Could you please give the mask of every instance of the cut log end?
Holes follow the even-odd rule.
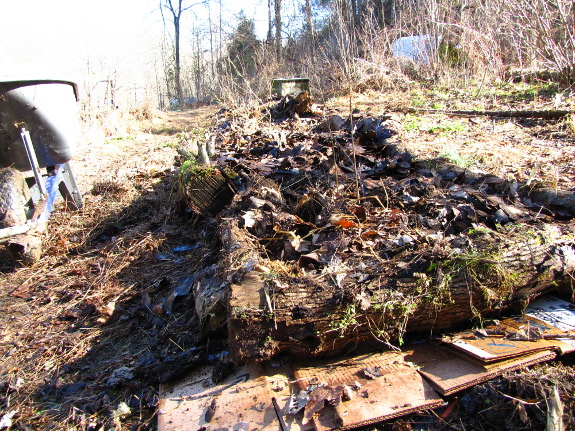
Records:
[[[199,215],[213,217],[220,213],[231,201],[234,195],[234,192],[227,180],[220,171],[209,166],[201,166],[194,165],[183,168],[180,176],[179,193],[186,206]]]

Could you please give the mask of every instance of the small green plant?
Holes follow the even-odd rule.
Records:
[[[405,294],[401,292],[394,292],[390,291],[387,298],[383,298],[382,302],[374,305],[373,309],[380,313],[379,318],[371,322],[370,327],[374,335],[383,342],[389,345],[392,337],[396,338],[401,346],[404,342],[403,337],[406,331],[409,318],[415,313],[419,306],[421,301],[421,295],[415,294]]]
[[[427,104],[427,100],[425,96],[421,91],[415,90],[411,92],[412,97],[411,102],[413,106],[418,107],[422,107],[426,105]]]
[[[534,100],[543,95],[549,96],[558,92],[558,84],[554,82],[534,83],[524,83],[511,84],[503,84],[493,89],[490,94],[494,96],[500,97],[505,99],[517,101]]]
[[[128,135],[124,136],[118,136],[109,138],[105,140],[105,144],[109,144],[115,142],[128,141],[135,140],[135,137]]]
[[[437,155],[438,158],[443,158],[457,166],[465,168],[468,168],[477,164],[470,157],[459,154],[456,150],[452,149],[448,149],[441,153]]]
[[[492,234],[492,230],[486,227],[478,226],[468,229],[467,234],[472,238],[475,236],[487,234]]]
[[[403,127],[404,125],[405,130],[410,131],[420,130],[422,126],[421,118],[418,116],[411,115],[407,114],[403,122]]]
[[[195,159],[186,159],[182,164],[180,168],[180,180],[184,185],[193,177],[200,179],[204,179],[214,174],[215,168],[210,165],[199,165]]]
[[[418,96],[419,97],[414,97],[412,100],[412,105],[416,107],[421,107],[425,106],[426,102],[426,99]]]
[[[447,121],[443,121],[436,125],[429,127],[426,131],[430,133],[437,133],[435,134],[445,133],[450,134],[467,130],[467,124],[460,122]]]
[[[330,326],[332,330],[338,331],[340,335],[338,336],[343,337],[346,332],[350,329],[358,325],[357,317],[356,312],[356,304],[349,304],[344,310],[340,319],[337,319],[331,322]]]

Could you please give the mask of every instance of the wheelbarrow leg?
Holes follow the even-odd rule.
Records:
[[[80,210],[83,206],[83,202],[82,197],[71,168],[69,163],[67,162],[61,165],[62,169],[62,180],[58,186],[60,194],[65,201],[69,209]]]
[[[35,177],[36,183],[39,189],[41,197],[42,197],[46,194],[46,190],[42,181],[42,176],[33,144],[29,132],[25,128],[21,128],[21,138],[28,157],[29,162]]]

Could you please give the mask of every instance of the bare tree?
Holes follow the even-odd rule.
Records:
[[[184,100],[181,82],[181,73],[180,50],[180,28],[182,13],[197,5],[205,3],[205,1],[194,3],[186,6],[183,4],[185,0],[161,0],[160,5],[160,11],[162,12],[162,16],[164,19],[163,10],[165,9],[170,12],[171,16],[170,20],[174,27],[174,55],[175,59],[174,70],[174,83],[176,95],[178,99],[179,104],[182,105]]]
[[[275,0],[268,0],[268,25],[267,38],[267,42],[271,42],[272,40],[272,32],[274,23],[272,19],[272,13],[273,1]]]
[[[312,9],[311,0],[305,0],[304,8],[305,18],[306,22],[305,22],[307,42],[309,51],[313,59],[314,55],[314,35],[313,14]]]
[[[274,0],[275,20],[275,32],[276,52],[277,60],[280,61],[282,56],[282,43],[281,34],[282,30],[281,7],[281,0]]]

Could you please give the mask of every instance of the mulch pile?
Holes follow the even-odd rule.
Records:
[[[339,290],[343,304],[348,297],[358,311],[378,305],[369,303],[377,284],[385,284],[391,295],[387,300],[401,302],[408,310],[397,317],[397,327],[386,328],[385,342],[400,339],[407,328],[407,317],[419,310],[422,297],[430,296],[436,306],[445,300],[445,292],[420,290],[405,296],[400,287],[414,278],[432,276],[434,285],[442,285],[441,260],[462,255],[495,259],[496,255],[512,252],[526,228],[535,236],[552,226],[565,235],[566,254],[572,253],[571,228],[563,222],[572,218],[569,208],[531,201],[524,184],[460,168],[440,159],[414,158],[402,138],[402,126],[393,115],[366,118],[357,112],[346,118],[336,115],[315,115],[314,104],[299,98],[285,98],[261,112],[242,117],[221,110],[219,124],[212,129],[211,138],[218,145],[217,174],[236,194],[223,193],[217,214],[206,206],[202,215],[217,218],[222,249],[220,263],[214,273],[219,276],[196,280],[196,307],[202,321],[217,319],[221,324],[230,283],[240,283],[243,276],[254,268],[271,281],[271,292],[283,291],[299,277],[314,281],[319,289]],[[490,300],[499,307],[514,290],[497,291],[489,282],[489,275],[475,272],[472,276],[476,285],[489,292]],[[240,359],[268,357],[282,349],[237,345],[233,351],[248,350]],[[195,198],[199,183],[184,184],[180,187],[194,211],[202,213]],[[500,248],[485,248],[488,242],[500,244]],[[570,265],[557,269],[557,273],[570,270]],[[342,329],[342,318],[332,329]],[[502,277],[494,281],[506,284],[508,280]],[[315,346],[316,353],[325,351]]]
[[[422,247],[432,250],[441,242],[444,252],[457,252],[473,245],[468,229],[499,229],[523,222],[535,226],[572,219],[567,209],[534,202],[522,197],[521,186],[493,176],[469,172],[438,159],[414,159],[402,139],[404,131],[395,116],[365,117],[355,112],[351,118],[322,113],[306,98],[297,100],[286,99],[250,116],[221,111],[211,132],[219,151],[216,163],[235,195],[219,214],[204,213],[200,216],[177,203],[176,191],[180,177],[180,167],[131,176],[128,182],[101,181],[86,196],[86,205],[81,216],[71,213],[55,214],[45,244],[45,258],[35,266],[24,268],[9,263],[0,251],[2,278],[0,352],[3,365],[0,375],[0,419],[13,424],[11,429],[120,429],[141,430],[154,429],[159,383],[180,378],[185,372],[203,363],[217,363],[217,372],[225,374],[229,368],[227,331],[217,321],[211,326],[201,314],[208,308],[200,291],[208,292],[212,280],[239,281],[249,269],[269,274],[278,289],[284,288],[287,275],[306,275],[340,287],[369,281],[383,261],[395,259],[399,267],[409,265]],[[455,424],[476,412],[511,411],[518,405],[512,398],[497,398],[497,406],[478,402],[480,396],[473,396],[443,420],[431,415],[402,419],[398,429],[412,429],[408,421],[425,423],[426,428],[442,429],[445,420]],[[231,223],[248,245],[253,245],[241,262],[233,261],[221,235],[224,223]],[[533,393],[512,385],[508,395],[537,397],[537,408],[544,412],[547,389],[534,386]],[[529,405],[516,424],[543,425],[541,413],[532,414],[534,403]],[[509,388],[494,386],[489,391],[505,391]],[[573,412],[572,399],[565,412]]]

